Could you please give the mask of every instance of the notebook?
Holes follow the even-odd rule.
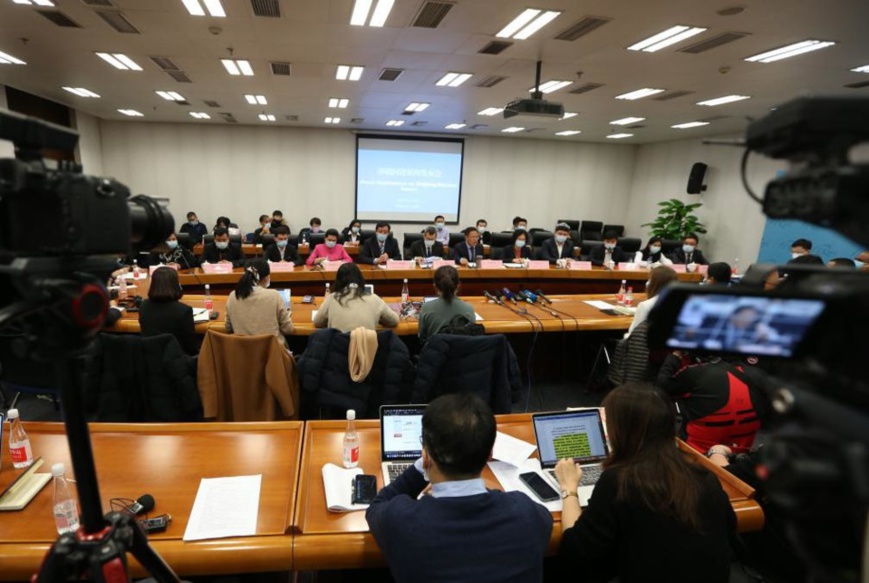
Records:
[[[381,437],[381,458],[383,485],[387,485],[415,462],[422,455],[422,416],[426,405],[383,405],[380,409]]]
[[[50,473],[36,473],[36,470],[40,468],[43,464],[43,460],[41,457],[35,459],[32,464],[17,477],[0,495],[0,511],[15,511],[23,509],[53,477]]]
[[[587,410],[567,411],[533,414],[532,421],[543,475],[560,491],[560,487],[554,473],[554,467],[561,458],[572,458],[581,465],[583,472],[578,494],[581,504],[587,501],[602,471],[601,463],[608,455],[608,448],[600,412],[597,408]]]

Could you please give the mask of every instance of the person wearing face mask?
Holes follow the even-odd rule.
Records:
[[[214,232],[213,243],[206,245],[204,252],[199,263],[231,263],[233,268],[240,267],[244,264],[244,259],[240,245],[232,244],[230,241],[228,230],[222,227],[218,227]]]
[[[375,237],[368,238],[360,249],[359,258],[360,263],[377,265],[384,264],[390,259],[397,260],[401,260],[401,253],[397,241],[391,235],[391,227],[389,223],[385,222],[377,222],[375,229]]]
[[[253,243],[259,245],[263,245],[263,236],[266,235],[272,234],[271,221],[271,216],[263,214],[259,218],[259,227],[253,232]]]
[[[274,230],[275,238],[275,242],[266,249],[264,253],[265,258],[270,262],[290,262],[296,265],[301,265],[302,261],[299,256],[297,248],[289,244],[288,239],[289,235],[287,227],[281,226]]]
[[[801,256],[810,254],[812,249],[812,242],[807,239],[802,238],[794,241],[791,246],[791,259],[795,259]]]
[[[528,235],[526,231],[520,229],[513,232],[512,237],[512,244],[503,248],[501,258],[506,263],[519,263],[525,260],[530,260],[531,256],[531,250],[528,244]]]
[[[217,220],[215,225],[213,229],[215,231],[219,228],[226,228],[230,236],[240,235],[240,230],[237,224],[233,222],[226,216],[220,216]]]
[[[244,271],[235,288],[228,298],[226,308],[226,332],[242,335],[252,335],[273,334],[279,338],[286,347],[286,341],[284,335],[292,333],[293,329],[291,314],[287,309],[279,292],[267,289],[270,284],[270,267],[264,259],[256,258],[247,262]]]
[[[151,253],[151,265],[161,264],[166,265],[175,269],[191,269],[199,266],[199,262],[192,252],[179,245],[176,235],[173,233],[168,236],[166,243],[169,251],[162,253]]]
[[[445,218],[441,215],[437,215],[434,220],[434,226],[437,230],[437,241],[444,245],[448,245],[450,238],[450,233],[449,229],[445,225]]]
[[[187,213],[187,222],[180,227],[180,232],[188,234],[193,245],[201,243],[202,239],[207,233],[207,228],[202,224],[199,221],[196,213],[191,211]]]
[[[362,225],[361,221],[355,219],[341,232],[341,240],[344,245],[358,246],[361,242],[361,236]]]
[[[649,314],[654,306],[661,291],[670,284],[678,281],[678,275],[672,268],[665,266],[658,266],[651,270],[649,279],[646,284],[646,293],[647,299],[639,303],[635,312],[633,320],[627,332],[625,333],[624,338],[628,338],[633,331],[642,323],[647,320]]]
[[[656,236],[652,236],[649,240],[645,248],[635,253],[634,263],[642,263],[668,265],[673,263],[662,253],[662,245],[663,241],[661,237]]]
[[[348,254],[343,246],[338,246],[339,232],[335,229],[328,229],[325,234],[325,242],[317,245],[309,256],[306,262],[307,266],[321,265],[324,261],[335,261],[352,262],[352,258]]]
[[[322,223],[321,219],[317,217],[312,217],[309,222],[309,227],[301,229],[299,233],[299,241],[310,239],[310,235],[320,233],[322,232]]]
[[[274,229],[280,226],[284,226],[289,229],[288,223],[283,217],[282,210],[274,210],[272,214],[272,219],[270,225],[270,229]]]
[[[437,234],[436,228],[432,226],[428,226],[423,232],[423,239],[413,242],[410,248],[411,256],[417,259],[418,263],[429,263],[436,259],[445,257],[444,246],[436,240]]]
[[[484,219],[477,219],[476,227],[481,235],[481,242],[485,245],[489,245],[491,242],[491,234],[488,230],[488,222]]]
[[[555,264],[561,259],[574,259],[574,243],[569,239],[570,229],[569,225],[560,222],[555,228],[553,237],[545,240],[542,244],[540,248],[541,259],[548,260],[550,264]]]
[[[617,263],[630,262],[631,258],[629,254],[624,252],[618,245],[618,237],[616,232],[608,231],[603,234],[603,246],[594,248],[589,255],[590,260],[593,265],[610,267]]]
[[[520,216],[513,217],[512,223],[514,231],[518,229],[525,230],[527,231],[527,219]]]
[[[855,266],[859,271],[864,272],[869,272],[869,251],[864,251],[859,253],[854,260]]]
[[[689,233],[682,238],[683,247],[675,249],[670,258],[674,264],[687,265],[693,264],[700,265],[708,265],[709,263],[697,246],[699,239],[697,235],[693,233]]]

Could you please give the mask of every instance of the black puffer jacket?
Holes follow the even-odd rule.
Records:
[[[361,383],[354,383],[350,377],[348,362],[350,335],[331,328],[315,332],[309,339],[307,348],[297,362],[297,368],[301,389],[302,419],[326,417],[343,418],[347,409],[355,409],[358,418],[378,418],[380,405],[408,403],[414,378],[415,370],[406,345],[390,330],[377,331],[378,346],[373,365],[368,377]]]
[[[418,364],[417,376],[411,398],[413,403],[427,403],[439,396],[446,393],[469,392],[478,395],[491,406],[495,414],[511,413],[512,404],[520,399],[523,390],[518,363],[512,348],[505,335],[465,336],[438,334],[430,338],[421,352]]]

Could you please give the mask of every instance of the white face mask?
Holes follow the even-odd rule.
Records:
[[[229,245],[229,241],[219,241],[214,243],[217,249],[223,250],[227,249]]]
[[[166,241],[166,244],[170,250],[172,250],[176,249],[178,245],[178,241],[176,240],[168,240],[170,241]]]
[[[867,265],[865,262],[860,261],[856,259],[854,259],[855,266],[858,270],[859,269]]]
[[[567,241],[567,236],[561,235],[556,235],[555,237],[555,241],[559,244],[563,244]]]
[[[694,251],[695,247],[692,245],[685,244],[681,247],[685,253],[690,253]]]
[[[444,223],[442,222],[439,222],[435,223],[436,228],[440,230],[443,229],[444,225]]]
[[[795,253],[791,253],[792,260],[802,256],[803,255],[802,253],[798,253],[794,252]]]
[[[659,246],[650,246],[649,249],[650,254],[654,255],[655,254],[659,253],[661,251],[661,247]]]
[[[334,248],[336,246],[337,242],[332,240],[326,240],[325,243],[326,247],[332,249],[330,248]]]
[[[360,228],[355,226],[353,228],[352,226],[351,232],[354,234],[358,234],[360,230]]]
[[[604,246],[606,250],[610,251],[614,250],[614,249],[616,245],[611,243],[605,243]]]
[[[426,248],[431,248],[434,246],[435,240],[425,239],[424,240],[424,244]]]
[[[525,246],[526,242],[526,241],[521,239],[517,239],[515,242],[515,246],[518,248],[522,248]]]

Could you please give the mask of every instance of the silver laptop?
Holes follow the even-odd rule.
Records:
[[[415,462],[422,455],[422,417],[426,405],[383,405],[380,409],[381,443],[381,458],[383,485],[387,485],[396,478]]]
[[[582,466],[583,474],[578,491],[581,506],[586,506],[593,489],[599,478],[602,471],[601,464],[608,455],[608,447],[599,409],[587,410],[567,411],[533,414],[532,420],[543,476],[560,492],[560,487],[554,473],[554,467],[561,458],[572,458]]]

